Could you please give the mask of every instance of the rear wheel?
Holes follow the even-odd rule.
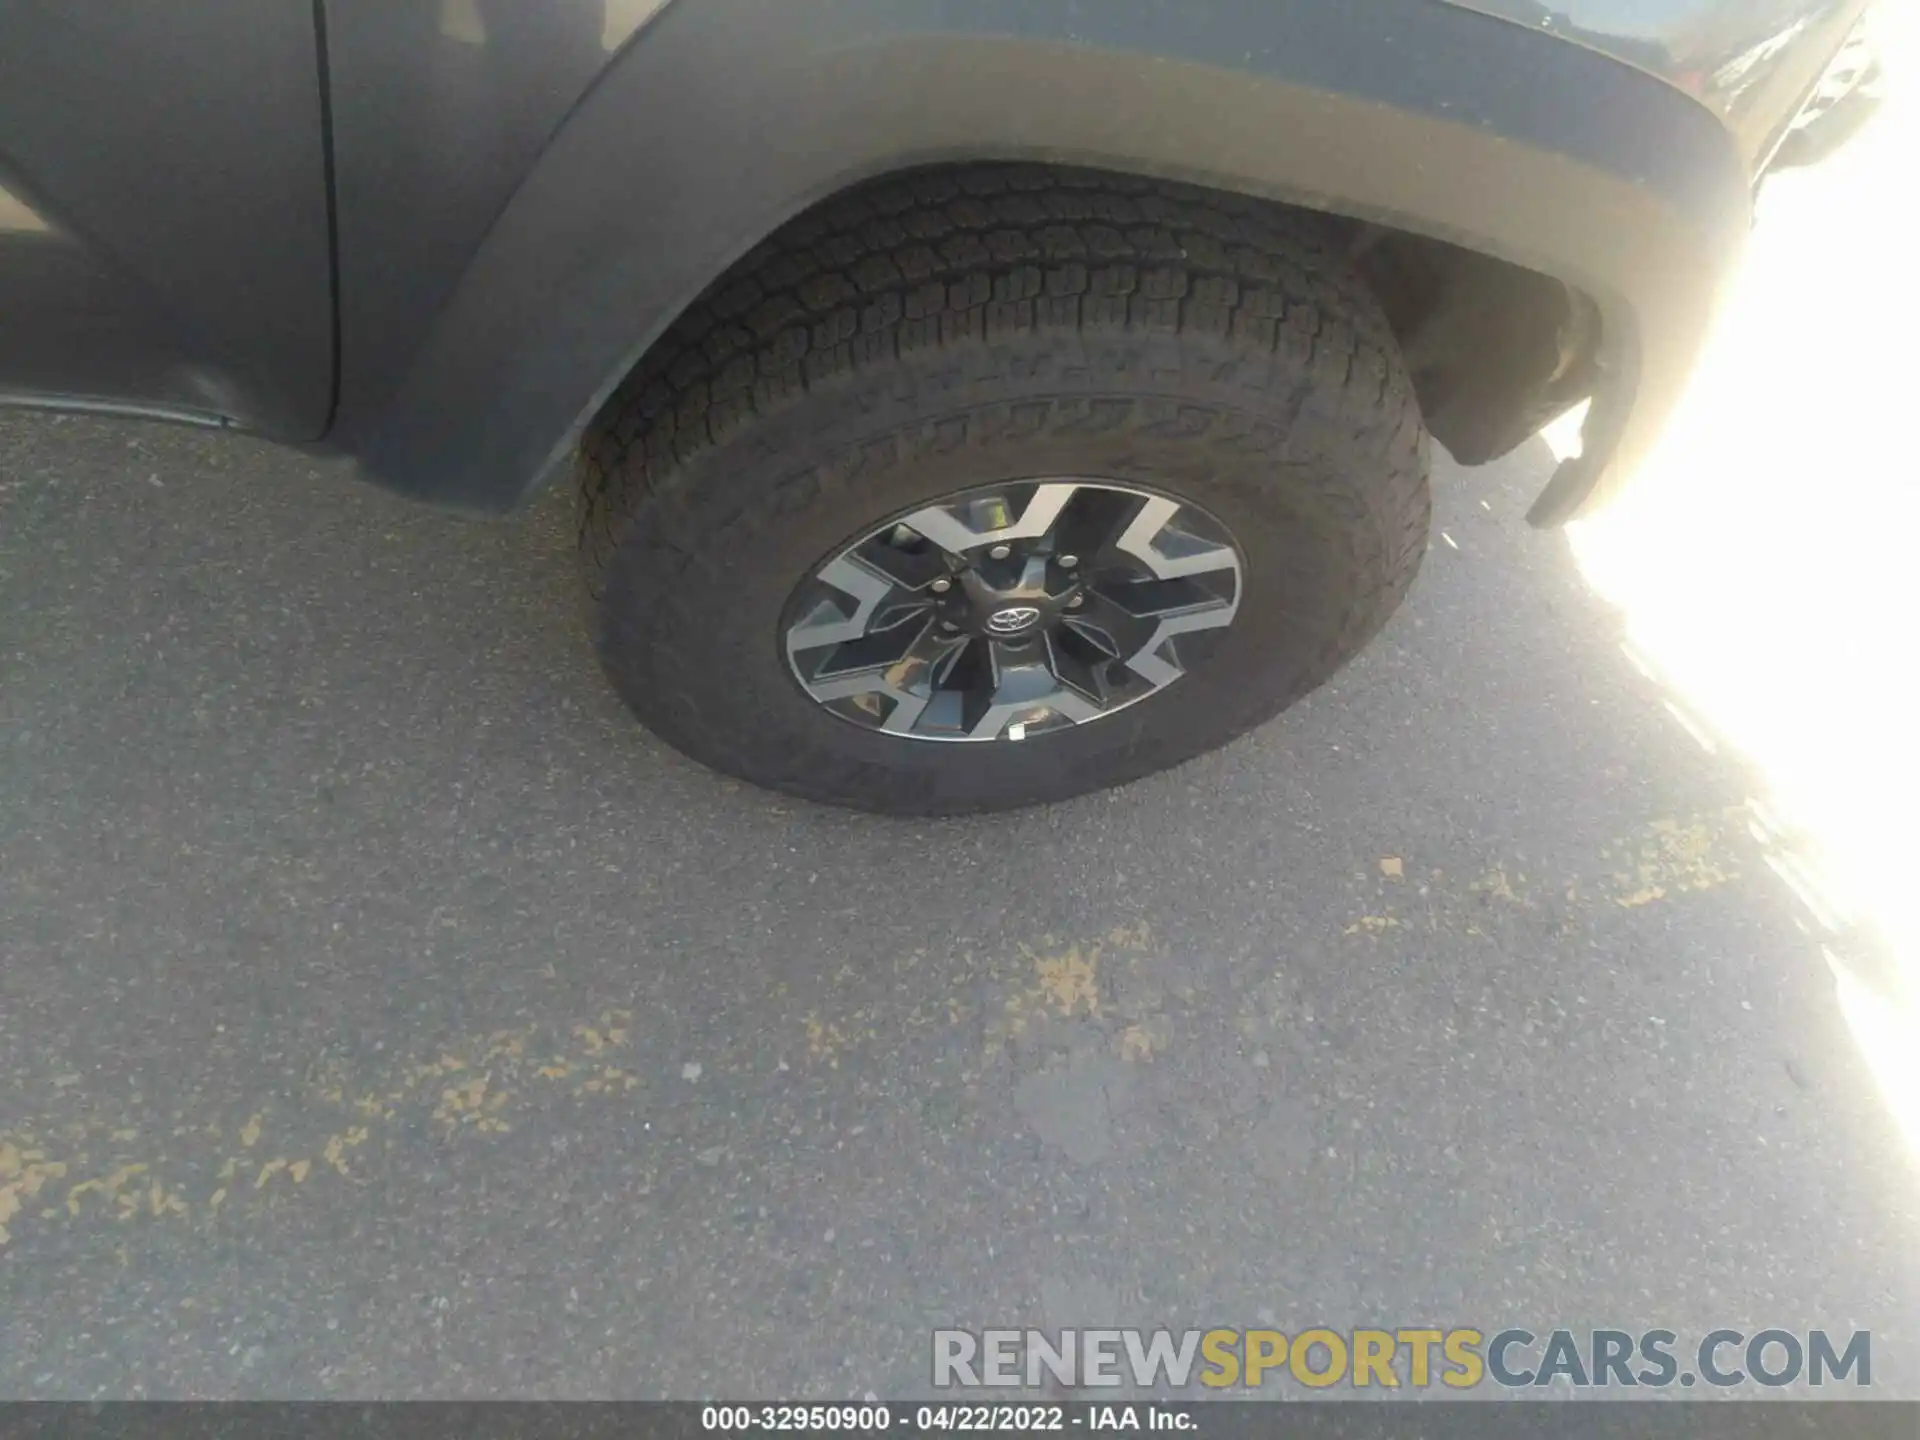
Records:
[[[1197,190],[1060,170],[990,167],[907,176],[850,194],[778,235],[685,316],[611,403],[582,448],[582,546],[598,647],[611,680],[641,720],[692,757],[745,779],[832,803],[898,813],[955,813],[1056,799],[1142,777],[1227,742],[1311,690],[1361,648],[1404,598],[1426,548],[1428,444],[1391,336],[1372,299],[1316,236],[1269,208]]]

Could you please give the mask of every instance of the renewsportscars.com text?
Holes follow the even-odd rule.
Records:
[[[1131,1329],[934,1331],[932,1381],[936,1389],[1011,1389],[1043,1386],[1242,1389],[1280,1386],[1466,1390],[1488,1384],[1510,1389],[1715,1387],[1843,1384],[1863,1388],[1872,1385],[1871,1334],[1866,1331],[1716,1329],[1689,1341],[1670,1330],[1545,1330],[1406,1327],[1390,1329],[1309,1329],[1290,1335],[1273,1329],[1185,1331]]]

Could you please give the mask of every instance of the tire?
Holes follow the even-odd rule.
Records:
[[[610,680],[642,723],[696,761],[752,782],[826,803],[895,814],[956,814],[1056,800],[1146,777],[1229,742],[1315,689],[1371,639],[1405,598],[1427,548],[1429,444],[1397,347],[1379,307],[1308,217],[1196,188],[1044,167],[990,166],[901,176],[844,195],[776,234],[684,314],[609,403],[581,445],[581,546],[595,644]],[[779,628],[797,587],[857,537],[932,500],[975,486],[1048,476],[1101,476],[1200,507],[1228,530],[1245,560],[1237,614],[1188,674],[1126,710],[1015,742],[932,744],[847,722],[810,696],[788,663]]]

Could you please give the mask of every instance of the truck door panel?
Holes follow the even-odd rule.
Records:
[[[325,431],[333,402],[332,303],[326,163],[316,9],[311,0],[170,0],[166,5],[129,5],[116,0],[0,0],[0,399],[187,414],[237,423],[283,439],[312,439]]]

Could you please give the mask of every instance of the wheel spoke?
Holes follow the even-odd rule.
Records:
[[[1118,607],[1137,618],[1156,618],[1185,612],[1229,605],[1230,601],[1224,599],[1197,581],[1186,579],[1121,581],[1103,585],[1102,590]]]
[[[1154,630],[1154,623],[1119,604],[1102,589],[1087,589],[1083,608],[1063,617],[1063,624],[1082,635],[1116,658],[1125,657],[1147,643]]]
[[[852,614],[846,615],[830,601],[820,600],[802,622],[787,630],[787,644],[789,654],[854,640],[865,634],[876,611],[891,593],[892,585],[886,578],[864,565],[854,555],[842,555],[821,570],[818,579],[855,602]]]
[[[933,581],[948,573],[950,567],[946,557],[936,545],[923,542],[912,548],[895,543],[890,538],[882,537],[869,542],[858,549],[857,558],[861,564],[882,576],[893,586],[906,591],[921,591]]]
[[[1201,539],[1174,522],[1181,506],[1168,498],[1151,496],[1139,510],[1116,546],[1139,561],[1158,579],[1169,580],[1202,573],[1238,568],[1238,558],[1231,546]]]
[[[1065,686],[1049,667],[1047,647],[1032,643],[1018,648],[992,641],[995,671],[998,683],[984,712],[970,725],[969,734],[978,739],[997,739],[1012,726],[1036,723],[1055,713],[1077,722],[1092,719],[1103,713],[1099,704]]]
[[[1154,632],[1143,647],[1126,661],[1128,667],[1155,686],[1161,687],[1180,677],[1185,672],[1168,643],[1179,635],[1226,627],[1232,623],[1236,607],[1224,604],[1207,609],[1190,611],[1160,619]]]
[[[1145,496],[1091,486],[1081,486],[1061,514],[1055,530],[1056,554],[1077,556],[1082,570],[1090,570],[1104,561],[1113,553],[1142,506]]]
[[[992,643],[977,639],[969,643],[956,659],[946,677],[947,687],[960,693],[959,728],[968,735],[973,735],[992,707],[999,680]]]
[[[995,495],[976,500],[926,507],[907,516],[901,523],[949,554],[961,555],[984,546],[1013,541],[1037,539],[1048,532],[1079,486],[1068,481],[1039,484],[1015,519],[1014,508],[1003,495]]]
[[[1112,699],[1112,688],[1106,677],[1106,665],[1113,658],[1077,631],[1063,627],[1058,633],[1044,637],[1049,650],[1049,667],[1061,681],[1103,709]]]
[[[964,640],[941,636],[930,614],[918,622],[910,621],[869,639],[886,642],[886,647],[875,646],[875,654],[889,648],[895,653],[859,668],[820,676],[807,684],[808,691],[821,703],[880,697],[892,703],[879,727],[891,733],[911,733],[933,697],[938,678]],[[837,664],[852,645],[843,645],[830,660]]]
[[[884,629],[876,629],[865,635],[838,645],[823,658],[813,673],[816,679],[824,680],[861,672],[889,667],[906,658],[925,637],[931,628],[932,615],[930,611],[923,610],[906,614]]]

